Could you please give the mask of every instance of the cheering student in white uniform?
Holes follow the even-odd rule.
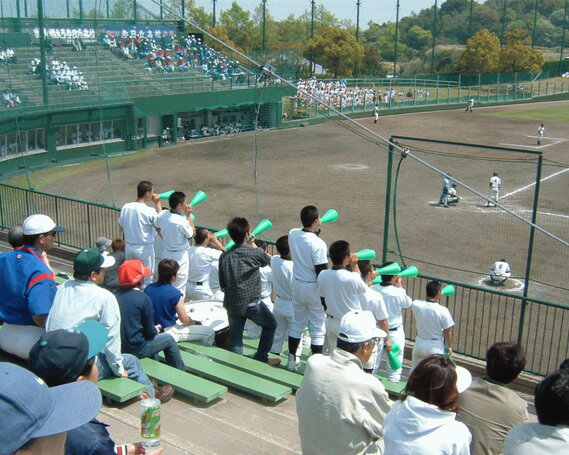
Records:
[[[187,286],[187,296],[192,300],[213,300],[214,296],[209,283],[211,265],[214,261],[218,261],[220,256],[225,249],[221,243],[213,233],[203,228],[197,228],[194,238],[195,245],[190,247],[188,251],[189,257],[189,270]],[[213,248],[208,247],[208,244],[213,245]]]
[[[377,275],[374,271],[370,260],[359,260],[358,265],[362,278],[366,286],[366,292],[358,295],[361,304],[362,310],[371,312],[374,316],[377,322],[377,326],[388,334],[389,328],[388,315],[384,300],[381,294],[370,287],[372,281]],[[364,364],[364,371],[372,373],[379,368],[380,359],[383,354],[383,348],[387,352],[391,351],[391,340],[387,337],[384,344],[383,339],[378,343],[377,348],[372,355],[368,363]]]
[[[389,326],[389,338],[392,345],[396,344],[400,346],[398,357],[402,363],[403,359],[405,340],[405,334],[403,324],[402,310],[411,307],[413,303],[412,299],[408,296],[405,290],[402,286],[402,278],[395,275],[389,275],[383,274],[381,284],[372,286],[372,288],[381,294],[385,303],[388,316]],[[398,382],[400,381],[402,369],[392,370],[389,362],[386,361],[389,381]],[[393,262],[385,262],[382,267],[393,264]],[[383,353],[378,364],[380,367],[384,356]]]
[[[259,268],[261,279],[261,300],[271,312],[273,312],[272,291],[272,269],[269,263],[269,265]],[[249,338],[258,339],[261,334],[261,327],[250,320],[248,320],[245,325]],[[255,245],[263,251],[270,257],[267,252],[268,244],[266,241],[259,239],[254,240]]]
[[[212,300],[223,302],[224,298],[224,293],[221,289],[219,281],[219,262],[218,260],[211,263],[209,278],[209,285],[212,292],[213,296]]]
[[[538,131],[537,144],[540,145],[544,136],[545,132],[545,128],[543,122],[538,128],[537,133]]]
[[[122,208],[118,220],[119,224],[123,230],[126,243],[125,254],[127,259],[137,259],[142,261],[144,265],[152,270],[155,268],[155,257],[153,243],[156,232],[155,225],[157,214],[162,211],[160,197],[154,191],[154,187],[152,183],[148,181],[140,181],[137,186],[137,197],[136,201],[125,204]],[[146,205],[151,201],[155,204],[155,208]],[[150,283],[150,277],[145,278],[145,284]]]
[[[180,266],[174,286],[185,296],[186,286],[188,280],[189,262],[188,250],[189,248],[189,240],[193,237],[195,229],[194,224],[191,218],[192,207],[187,203],[185,193],[176,191],[169,196],[169,202],[170,210],[158,217],[156,221],[156,225],[163,240],[163,258],[176,260]]]
[[[319,273],[327,268],[327,250],[325,242],[319,238],[321,223],[318,210],[315,206],[306,206],[301,211],[300,216],[303,227],[302,229],[292,229],[289,233],[289,245],[293,262],[293,320],[288,342],[289,354],[287,369],[294,371],[297,365],[295,355],[290,353],[296,353],[303,333],[310,322],[311,328],[311,350],[313,354],[322,353],[325,333],[325,313],[319,298],[317,280]]]
[[[341,240],[330,244],[329,253],[332,264],[332,268],[321,272],[318,277],[318,288],[322,304],[326,313],[326,333],[324,349],[324,354],[330,354],[336,346],[341,318],[349,311],[362,309],[358,295],[366,292],[366,285],[361,279],[357,256],[350,251],[350,246],[348,242]],[[348,265],[352,271],[347,270]]]
[[[488,198],[494,202],[495,207],[499,198],[499,194],[501,187],[501,180],[497,172],[493,172],[493,175],[490,180],[489,187],[489,194]],[[487,203],[487,207],[491,206],[489,200]]]
[[[445,354],[445,346],[449,355],[452,355],[452,343],[454,322],[447,308],[438,303],[442,295],[441,290],[441,283],[438,281],[429,281],[426,287],[426,300],[417,300],[413,302],[412,310],[416,320],[417,334],[413,351],[411,371],[424,359],[434,354]]]
[[[292,301],[293,287],[293,267],[288,240],[288,236],[280,236],[276,242],[276,247],[279,254],[272,257],[270,265],[272,270],[272,281],[276,294],[274,305],[273,314],[277,322],[277,326],[271,351],[272,354],[280,355],[285,340],[291,328],[293,315]]]

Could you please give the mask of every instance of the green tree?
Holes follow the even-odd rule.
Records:
[[[477,33],[467,41],[466,49],[461,56],[458,65],[458,71],[470,74],[497,72],[500,64],[500,43],[498,37],[487,29],[483,29]]]
[[[362,69],[363,74],[375,76],[384,75],[385,71],[381,64],[381,59],[378,52],[376,48],[372,46],[365,46],[364,51],[364,56],[362,62]]]
[[[113,4],[111,11],[111,17],[119,19],[132,19],[134,15],[134,8],[132,0],[116,0]]]
[[[250,17],[250,13],[241,7],[235,0],[229,9],[223,11],[220,16],[220,26],[225,27],[227,30],[229,38],[240,47],[244,49],[251,49],[253,45],[255,31],[253,22]]]
[[[544,62],[544,57],[540,52],[531,48],[531,39],[526,30],[517,28],[507,32],[505,36],[505,45],[502,49],[500,58],[501,64],[501,70],[505,72],[535,72],[540,70]]]
[[[308,58],[314,57],[315,61],[329,70],[336,79],[339,76],[352,76],[355,63],[360,62],[364,55],[364,50],[362,46],[356,42],[355,37],[346,31],[335,27],[328,27],[320,33],[316,35],[305,44],[303,51],[304,56]]]
[[[426,30],[417,25],[413,25],[403,36],[402,41],[408,46],[412,48],[420,51],[424,50],[430,46],[432,42],[432,35],[431,31]]]

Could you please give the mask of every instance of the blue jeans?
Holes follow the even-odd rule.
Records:
[[[155,398],[155,391],[148,377],[144,372],[138,358],[130,354],[122,354],[123,360],[123,367],[127,372],[129,378],[144,385],[152,398]],[[108,363],[104,354],[100,353],[97,357],[97,366],[99,373],[98,379],[102,379],[115,376]]]
[[[185,365],[183,361],[178,347],[173,337],[166,333],[158,333],[153,340],[149,340],[139,352],[137,356],[141,358],[146,357],[152,358],[158,361],[158,354],[163,351],[166,359],[167,364],[175,368],[185,371]]]
[[[243,351],[243,332],[246,320],[249,319],[258,325],[262,328],[257,352],[253,358],[262,362],[267,362],[268,358],[268,354],[272,345],[277,324],[275,319],[272,313],[263,302],[259,301],[255,307],[248,307],[243,316],[228,314],[230,345],[231,351],[236,353],[242,355]]]

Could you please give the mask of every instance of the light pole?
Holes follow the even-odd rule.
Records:
[[[396,73],[398,54],[398,38],[399,18],[400,4],[399,0],[397,0],[396,7],[396,22],[395,27],[394,48],[394,57],[393,74],[395,77]]]
[[[432,45],[431,62],[431,75],[434,74],[434,57],[435,53],[436,35],[437,9],[437,0],[435,0],[434,9],[433,31],[432,33],[433,35]]]
[[[568,8],[569,0],[565,0],[564,11],[562,38],[560,52],[559,69],[560,75],[563,68],[563,57],[565,41],[565,36]]]
[[[362,1],[358,0],[356,2],[357,11],[356,24],[356,42],[360,43],[359,42],[359,38],[360,18],[360,8],[361,2]]]
[[[310,38],[312,39],[314,36],[314,22],[315,4],[315,0],[311,0],[311,21]],[[311,77],[314,74],[315,64],[314,60],[314,56],[312,53],[310,63],[310,73]]]
[[[262,50],[264,51],[266,48],[266,1],[268,0],[262,0]]]
[[[217,0],[212,0],[213,6],[213,12],[212,23],[212,27],[215,28],[216,26],[216,4]]]

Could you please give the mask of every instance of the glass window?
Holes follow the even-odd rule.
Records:
[[[122,124],[123,124],[122,120],[116,120],[112,122],[112,138],[115,139],[121,139],[123,135],[122,132]]]
[[[147,118],[147,136],[158,136],[160,133],[160,117],[158,116],[150,116],[148,117]]]

